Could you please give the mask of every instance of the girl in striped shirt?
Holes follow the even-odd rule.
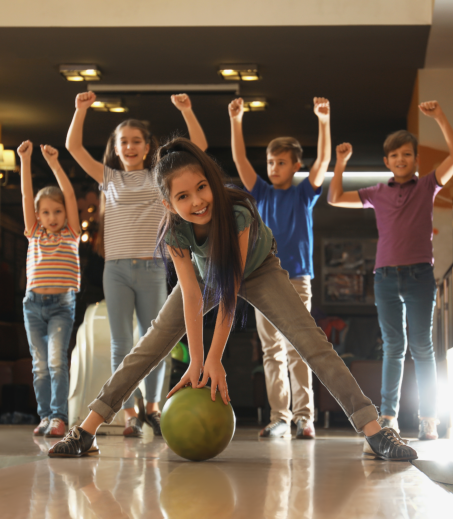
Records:
[[[105,258],[103,284],[111,334],[111,360],[113,373],[133,347],[133,312],[136,311],[140,337],[145,334],[151,323],[157,316],[167,297],[166,273],[161,259],[154,259],[158,226],[164,213],[160,195],[152,168],[152,159],[158,143],[142,121],[130,119],[119,124],[110,137],[107,145],[103,163],[96,161],[83,146],[83,126],[87,111],[97,97],[92,91],[78,94],[76,101],[76,110],[66,141],[67,148],[86,173],[99,183],[105,203],[105,210],[100,229],[102,252]],[[159,407],[166,365],[162,361],[145,380],[146,396],[146,409],[143,417],[155,434],[160,435],[160,412]],[[203,150],[208,147],[203,131],[192,110],[190,98],[185,94],[171,96],[172,103],[180,110],[187,125],[191,140]],[[122,433],[129,437],[142,436],[142,423],[134,408],[134,394],[123,405],[127,425]]]
[[[18,147],[18,153],[21,159],[21,183],[25,230],[29,243],[27,258],[27,283],[26,294],[23,302],[25,327],[33,361],[33,376],[40,423],[34,430],[34,435],[50,437],[62,437],[65,433],[65,424],[68,420],[68,395],[69,385],[68,362],[68,347],[74,321],[75,309],[75,294],[80,288],[80,275],[79,252],[80,229],[77,203],[73,188],[58,160],[58,151],[49,145],[41,146],[43,155],[53,172],[60,187],[51,186],[41,189],[34,199],[31,172],[31,158],[33,147],[31,141],[25,141]]]

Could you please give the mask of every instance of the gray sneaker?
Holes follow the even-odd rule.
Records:
[[[389,418],[382,416],[378,417],[378,422],[382,429],[383,428],[389,428],[393,429],[399,433],[400,433],[400,431],[397,418],[395,417],[389,419]]]
[[[282,420],[272,422],[265,427],[265,428],[260,431],[259,436],[262,438],[291,438],[291,425]]]
[[[426,419],[420,419],[418,439],[422,441],[433,440],[438,440],[437,425],[437,419],[433,418],[428,418]]]

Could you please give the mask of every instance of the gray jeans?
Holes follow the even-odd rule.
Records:
[[[263,264],[244,280],[239,295],[264,315],[294,347],[303,359],[340,405],[357,432],[361,432],[363,426],[378,417],[375,406],[362,392],[356,381],[311,316],[291,283],[287,272],[281,268],[279,259],[270,252]],[[117,370],[105,384],[97,397],[88,407],[103,417],[106,423],[110,423],[121,407],[123,402],[128,399],[143,378],[149,374],[169,353],[185,333],[182,292],[179,283],[173,290],[156,319],[152,321],[150,328],[119,366]],[[214,303],[209,299],[204,302],[204,314],[214,307]],[[204,287],[201,280],[198,281],[203,292]]]

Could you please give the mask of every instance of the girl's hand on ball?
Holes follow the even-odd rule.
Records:
[[[179,383],[174,386],[172,390],[168,393],[167,398],[169,398],[180,389],[190,384],[193,388],[197,388],[200,376],[203,372],[203,365],[198,363],[191,362],[188,369],[182,377]]]
[[[201,388],[207,385],[209,377],[211,380],[211,397],[214,402],[216,398],[216,390],[218,390],[225,405],[228,405],[230,399],[226,379],[226,373],[221,362],[208,359],[205,364],[202,381],[195,387]]]

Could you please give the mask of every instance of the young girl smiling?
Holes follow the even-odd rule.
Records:
[[[340,404],[357,432],[364,432],[375,456],[390,460],[414,460],[418,455],[391,429],[381,429],[377,422],[376,408],[362,392],[346,367],[309,314],[275,255],[276,246],[269,228],[264,225],[250,195],[241,190],[225,185],[222,172],[217,164],[187,139],[178,138],[158,150],[155,170],[166,213],[159,230],[158,245],[162,254],[167,247],[178,276],[178,283],[144,337],[124,360],[121,366],[106,383],[95,401],[90,404],[91,412],[80,427],[74,427],[66,437],[49,449],[49,456],[76,457],[99,453],[94,434],[103,421],[110,423],[125,399],[129,398],[142,379],[167,355],[183,335],[187,333],[191,360],[188,369],[169,396],[187,384],[200,389],[211,379],[211,396],[214,401],[217,389],[226,405],[229,401],[226,374],[220,360],[233,323],[237,296],[249,302],[269,320],[295,348]],[[203,314],[219,305],[213,340],[205,362],[203,344]]]

